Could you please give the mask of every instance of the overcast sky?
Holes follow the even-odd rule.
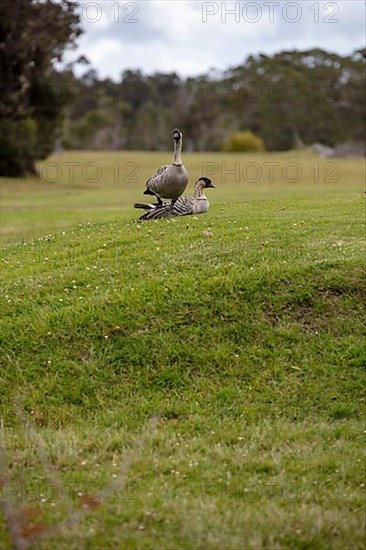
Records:
[[[80,8],[84,33],[78,40],[78,48],[68,59],[83,54],[90,60],[92,68],[96,69],[99,76],[119,79],[122,71],[129,68],[140,69],[145,73],[177,71],[182,76],[202,74],[213,68],[221,70],[241,64],[249,54],[278,52],[284,49],[304,49],[319,47],[339,53],[347,54],[365,45],[365,0],[339,0],[335,2],[327,1],[301,0],[294,2],[284,0],[270,1],[223,1],[204,2],[196,0],[156,0],[116,1],[81,1]]]

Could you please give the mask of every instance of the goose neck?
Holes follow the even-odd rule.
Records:
[[[206,199],[205,192],[204,194],[204,189],[200,186],[196,186],[195,189],[194,194],[194,198],[197,199]]]
[[[174,141],[174,149],[173,164],[178,166],[182,165],[181,150],[182,152],[182,140],[181,138],[178,142]]]

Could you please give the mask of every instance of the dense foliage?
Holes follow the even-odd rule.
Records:
[[[44,158],[52,152],[56,138],[59,134],[65,102],[63,97],[59,92],[59,76],[53,67],[54,61],[59,61],[66,46],[75,39],[79,32],[75,3],[68,0],[46,0],[42,2],[29,0],[12,0],[1,5],[0,13],[0,175],[17,176],[34,171],[34,161]]]
[[[185,148],[193,151],[221,150],[228,137],[239,131],[250,130],[263,139],[268,150],[284,150],[318,141],[330,146],[347,141],[363,141],[365,136],[366,111],[364,104],[364,90],[366,82],[364,51],[359,51],[345,57],[317,49],[307,51],[282,52],[272,56],[261,55],[249,57],[241,66],[232,68],[223,74],[212,73],[196,78],[181,79],[176,73],[144,75],[139,71],[125,71],[118,83],[107,80],[99,80],[95,71],[90,71],[81,79],[75,79],[71,72],[63,75],[69,92],[70,106],[64,140],[65,147],[91,149],[134,149],[157,150],[170,146],[170,129],[178,125],[185,133]]]

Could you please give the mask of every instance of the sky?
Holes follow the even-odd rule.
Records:
[[[83,0],[79,6],[84,33],[78,40],[77,49],[69,53],[65,60],[69,61],[81,55],[86,56],[100,77],[118,80],[125,69],[139,69],[146,74],[158,72],[176,72],[184,77],[204,74],[214,69],[221,71],[241,64],[247,56],[260,53],[271,54],[282,50],[320,48],[339,53],[346,54],[365,46],[365,18],[366,10],[364,0],[340,0],[333,2],[326,0],[300,0],[293,2],[284,0],[236,1],[162,0],[110,1],[106,0],[92,1]],[[86,71],[81,66],[76,72],[80,74]]]

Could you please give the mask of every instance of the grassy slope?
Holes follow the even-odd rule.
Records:
[[[30,189],[20,182],[14,195],[8,182],[3,185],[4,242],[16,241],[3,249],[2,363],[1,390],[12,467],[11,476],[25,506],[32,500],[37,522],[52,523],[81,498],[79,494],[98,494],[98,489],[114,482],[117,487],[107,502],[80,520],[78,528],[43,542],[43,548],[157,548],[205,548],[362,548],[364,532],[363,403],[364,328],[362,316],[366,287],[362,263],[363,211],[363,163],[346,160],[339,164],[340,184],[313,183],[309,167],[319,160],[312,156],[279,155],[254,157],[256,161],[301,162],[303,181],[292,185],[282,183],[278,171],[275,183],[224,183],[222,170],[213,178],[218,187],[209,194],[213,204],[208,216],[137,225],[128,204],[139,198],[143,180],[165,156],[133,153],[141,178],[140,184],[111,184],[105,168],[102,185],[59,183],[54,192],[42,191],[43,182]],[[50,492],[44,465],[37,455],[39,433],[43,437],[51,471],[65,483],[62,500]],[[161,418],[137,449],[133,446],[148,419],[155,414]],[[197,178],[202,172],[203,156],[191,154],[186,161]],[[17,245],[23,236],[64,228],[48,236]],[[97,159],[106,167],[116,156],[83,154],[76,158]],[[133,462],[126,478],[119,473],[130,451]],[[30,430],[13,415],[16,409],[36,427]],[[226,162],[243,162],[241,157],[216,157],[217,163]]]

